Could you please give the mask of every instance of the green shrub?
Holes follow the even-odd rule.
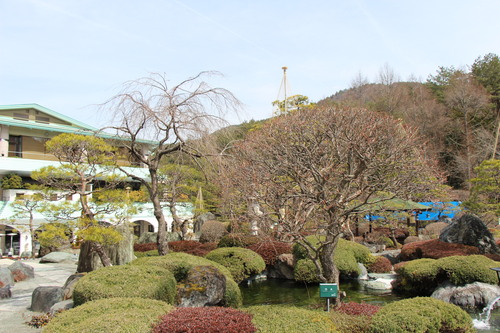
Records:
[[[147,251],[143,251],[145,252],[139,251],[134,251],[134,255],[138,258],[154,256],[158,256],[158,250],[151,250]]]
[[[309,259],[301,259],[296,262],[294,269],[294,278],[296,281],[300,281],[308,283],[316,283],[320,282],[317,269],[313,261]]]
[[[288,306],[266,305],[260,306],[251,306],[242,310],[254,315],[252,321],[259,333],[284,332],[290,333],[301,332],[314,333],[337,332],[334,324],[326,312],[314,310],[310,310]]]
[[[8,174],[7,174],[1,178],[0,183],[0,187],[3,189],[19,189],[23,188],[22,178],[19,175],[12,173]]]
[[[230,247],[226,248],[218,248],[208,253],[205,257],[206,258],[222,265],[230,271],[234,280],[238,283],[254,275],[261,273],[266,267],[264,260],[261,256],[252,250],[238,247]]]
[[[252,245],[257,243],[261,240],[256,236],[233,233],[231,233],[222,237],[219,242],[217,246],[217,247],[221,248],[222,247],[244,247],[244,248],[252,246]]]
[[[104,267],[87,274],[78,281],[74,289],[73,298],[75,305],[79,305],[89,301],[105,298],[121,297],[125,296],[130,297],[137,297],[161,300],[171,304],[173,303],[176,295],[176,282],[172,273],[164,268],[151,266],[141,267],[143,266],[122,265],[118,266]]]
[[[167,303],[156,300],[137,298],[115,298],[111,299],[102,299],[88,302],[70,310],[64,311],[51,320],[47,326],[43,329],[43,333],[72,333],[76,332],[87,333],[104,333],[115,332],[142,333],[151,332],[151,325],[157,321],[158,317],[172,310],[174,308]]]
[[[221,265],[208,259],[183,253],[170,253],[164,256],[146,257],[137,259],[131,262],[131,266],[137,266],[141,267],[146,266],[160,267],[168,270],[173,273],[177,281],[181,281],[192,266],[204,266],[211,265],[216,267],[226,278],[226,290],[223,301],[225,306],[238,307],[242,305],[242,298],[240,290],[237,284],[233,279],[231,274],[228,269]]]
[[[330,311],[329,315],[331,319],[335,324],[336,328],[341,332],[350,333],[369,333],[369,326],[371,322],[371,316],[363,315],[351,315],[343,313],[336,311]]]
[[[394,288],[417,295],[430,295],[439,284],[447,280],[454,284],[459,286],[475,282],[481,282],[491,284],[496,284],[497,280],[496,273],[489,268],[494,267],[498,267],[499,263],[480,255],[473,255],[469,256],[455,256],[438,259],[424,259],[414,260],[403,265],[397,268],[398,277]]]
[[[334,253],[334,261],[341,274],[341,277],[357,277],[360,273],[360,269],[357,263],[369,264],[375,261],[376,259],[371,253],[368,248],[355,242],[340,239]],[[307,258],[307,253],[305,248],[298,244],[294,244],[293,249],[293,253],[297,261]],[[316,274],[316,269],[314,265],[308,264],[303,264],[301,271],[297,276],[302,276],[309,278],[312,274]],[[315,245],[318,245],[319,241],[317,236],[308,236],[307,240]],[[313,267],[314,271],[307,273],[305,271],[306,267]],[[305,280],[297,280],[300,281],[307,281]]]
[[[375,333],[384,332],[399,333],[416,332],[420,333],[433,332],[462,333],[475,332],[472,326],[472,319],[465,311],[456,306],[433,298],[423,297],[418,297],[391,303],[385,306],[373,316],[370,326],[370,332]]]

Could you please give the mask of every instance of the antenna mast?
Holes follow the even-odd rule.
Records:
[[[286,114],[288,113],[288,109],[289,109],[287,101],[288,95],[288,90],[290,89],[289,84],[287,78],[287,71],[288,67],[284,66],[282,68],[283,72],[283,76],[278,95],[276,102],[272,102],[277,108],[274,112],[275,115]],[[285,99],[281,99],[283,93]],[[283,105],[280,105],[282,101]]]

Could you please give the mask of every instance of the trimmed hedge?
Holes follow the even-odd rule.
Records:
[[[393,268],[391,263],[390,260],[385,257],[381,256],[375,256],[375,261],[367,265],[367,268],[368,272],[375,273],[390,273]]]
[[[87,333],[108,333],[112,332],[145,333],[151,332],[151,325],[158,320],[158,317],[174,309],[173,306],[161,301],[148,299],[136,298],[113,298],[111,299],[102,299],[88,302],[82,305],[60,313],[55,316],[43,330],[44,333],[72,333],[76,332]]]
[[[227,268],[213,261],[204,258],[191,255],[184,253],[170,253],[164,256],[146,257],[137,259],[131,262],[130,265],[139,267],[150,266],[163,268],[168,270],[173,273],[175,278],[178,282],[184,279],[189,269],[195,266],[215,266],[226,278],[226,290],[223,302],[224,302],[224,306],[237,307],[241,306],[242,302],[242,298],[240,290],[237,284],[233,279],[231,274]]]
[[[334,261],[342,277],[357,277],[360,273],[360,269],[357,262],[368,265],[375,261],[376,257],[372,255],[368,248],[355,242],[340,239],[334,253]],[[297,261],[294,274],[297,281],[312,282],[319,282],[317,275],[317,271],[315,266],[310,259],[307,259],[307,253],[305,248],[298,244],[294,244],[293,249],[293,253]],[[307,240],[316,245],[319,243],[317,236],[308,236]],[[307,266],[314,270],[306,273]],[[300,260],[303,259],[302,263],[299,265]],[[301,278],[308,278],[304,280]]]
[[[460,244],[443,242],[438,239],[433,239],[431,240],[419,241],[406,244],[402,248],[400,256],[403,261],[413,260],[423,258],[428,258],[437,259],[450,256],[456,256],[463,255],[461,256],[480,254],[479,249],[476,247]]]
[[[433,298],[423,297],[419,297],[390,303],[386,305],[373,316],[370,326],[370,332],[375,333],[404,333],[413,332],[417,333],[435,332],[458,333],[470,333],[475,332],[472,323],[472,319],[466,312],[455,305],[444,302]]]
[[[251,306],[242,310],[253,315],[252,321],[257,329],[257,332],[264,333],[284,332],[291,333],[300,333],[304,332],[313,333],[338,332],[333,322],[325,311],[310,310],[289,306],[267,305],[260,306]]]
[[[395,288],[404,291],[417,295],[430,295],[439,284],[447,280],[455,285],[460,286],[475,282],[481,282],[491,284],[497,284],[497,277],[495,272],[489,268],[498,267],[500,263],[481,255],[473,255],[469,256],[455,256],[438,259],[420,259],[408,262],[395,268],[398,275]]]
[[[230,247],[228,248],[219,248],[208,253],[205,258],[221,264],[229,270],[234,280],[239,283],[253,275],[261,273],[266,267],[264,260],[260,255],[251,250],[238,247]]]
[[[251,246],[254,244],[258,243],[260,240],[257,236],[241,234],[234,233],[230,233],[222,237],[218,243],[217,247],[219,248],[224,247],[242,247],[246,248]]]
[[[205,307],[201,308],[179,308],[174,311],[170,312],[163,316],[160,320],[153,328],[152,333],[217,333],[221,332],[230,333],[254,333],[256,329],[251,320],[252,318],[250,314],[230,308],[216,307]]]
[[[164,268],[151,266],[145,267],[126,265],[104,267],[88,273],[79,280],[76,285],[73,294],[73,301],[76,306],[89,301],[105,298],[122,297],[137,297],[161,300],[171,304],[173,304],[176,294],[176,282],[172,273]]]
[[[148,251],[143,251],[145,252],[139,251],[135,251],[134,254],[136,257],[137,258],[147,257],[154,256],[159,256],[158,251],[159,250],[150,250]]]
[[[265,241],[254,244],[249,247],[249,249],[259,254],[264,260],[267,265],[274,265],[279,255],[283,254],[292,253],[292,248],[290,243],[268,240],[270,241]]]

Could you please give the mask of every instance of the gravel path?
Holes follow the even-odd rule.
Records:
[[[28,333],[41,332],[41,329],[36,329],[24,324],[34,315],[40,314],[29,310],[33,290],[39,286],[63,286],[67,278],[72,274],[76,272],[76,263],[48,263],[40,264],[38,259],[32,260],[23,260],[22,262],[34,267],[35,274],[35,278],[28,280],[15,283],[12,289],[12,298],[8,299],[0,299],[0,333]],[[0,266],[8,266],[15,261],[6,259],[0,259]]]

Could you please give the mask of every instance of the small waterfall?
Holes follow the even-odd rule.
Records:
[[[483,329],[487,329],[491,328],[490,325],[489,321],[490,321],[491,312],[495,304],[500,300],[500,296],[498,296],[484,308],[482,313],[479,315],[479,319],[474,319],[473,322],[474,327],[479,330]]]

